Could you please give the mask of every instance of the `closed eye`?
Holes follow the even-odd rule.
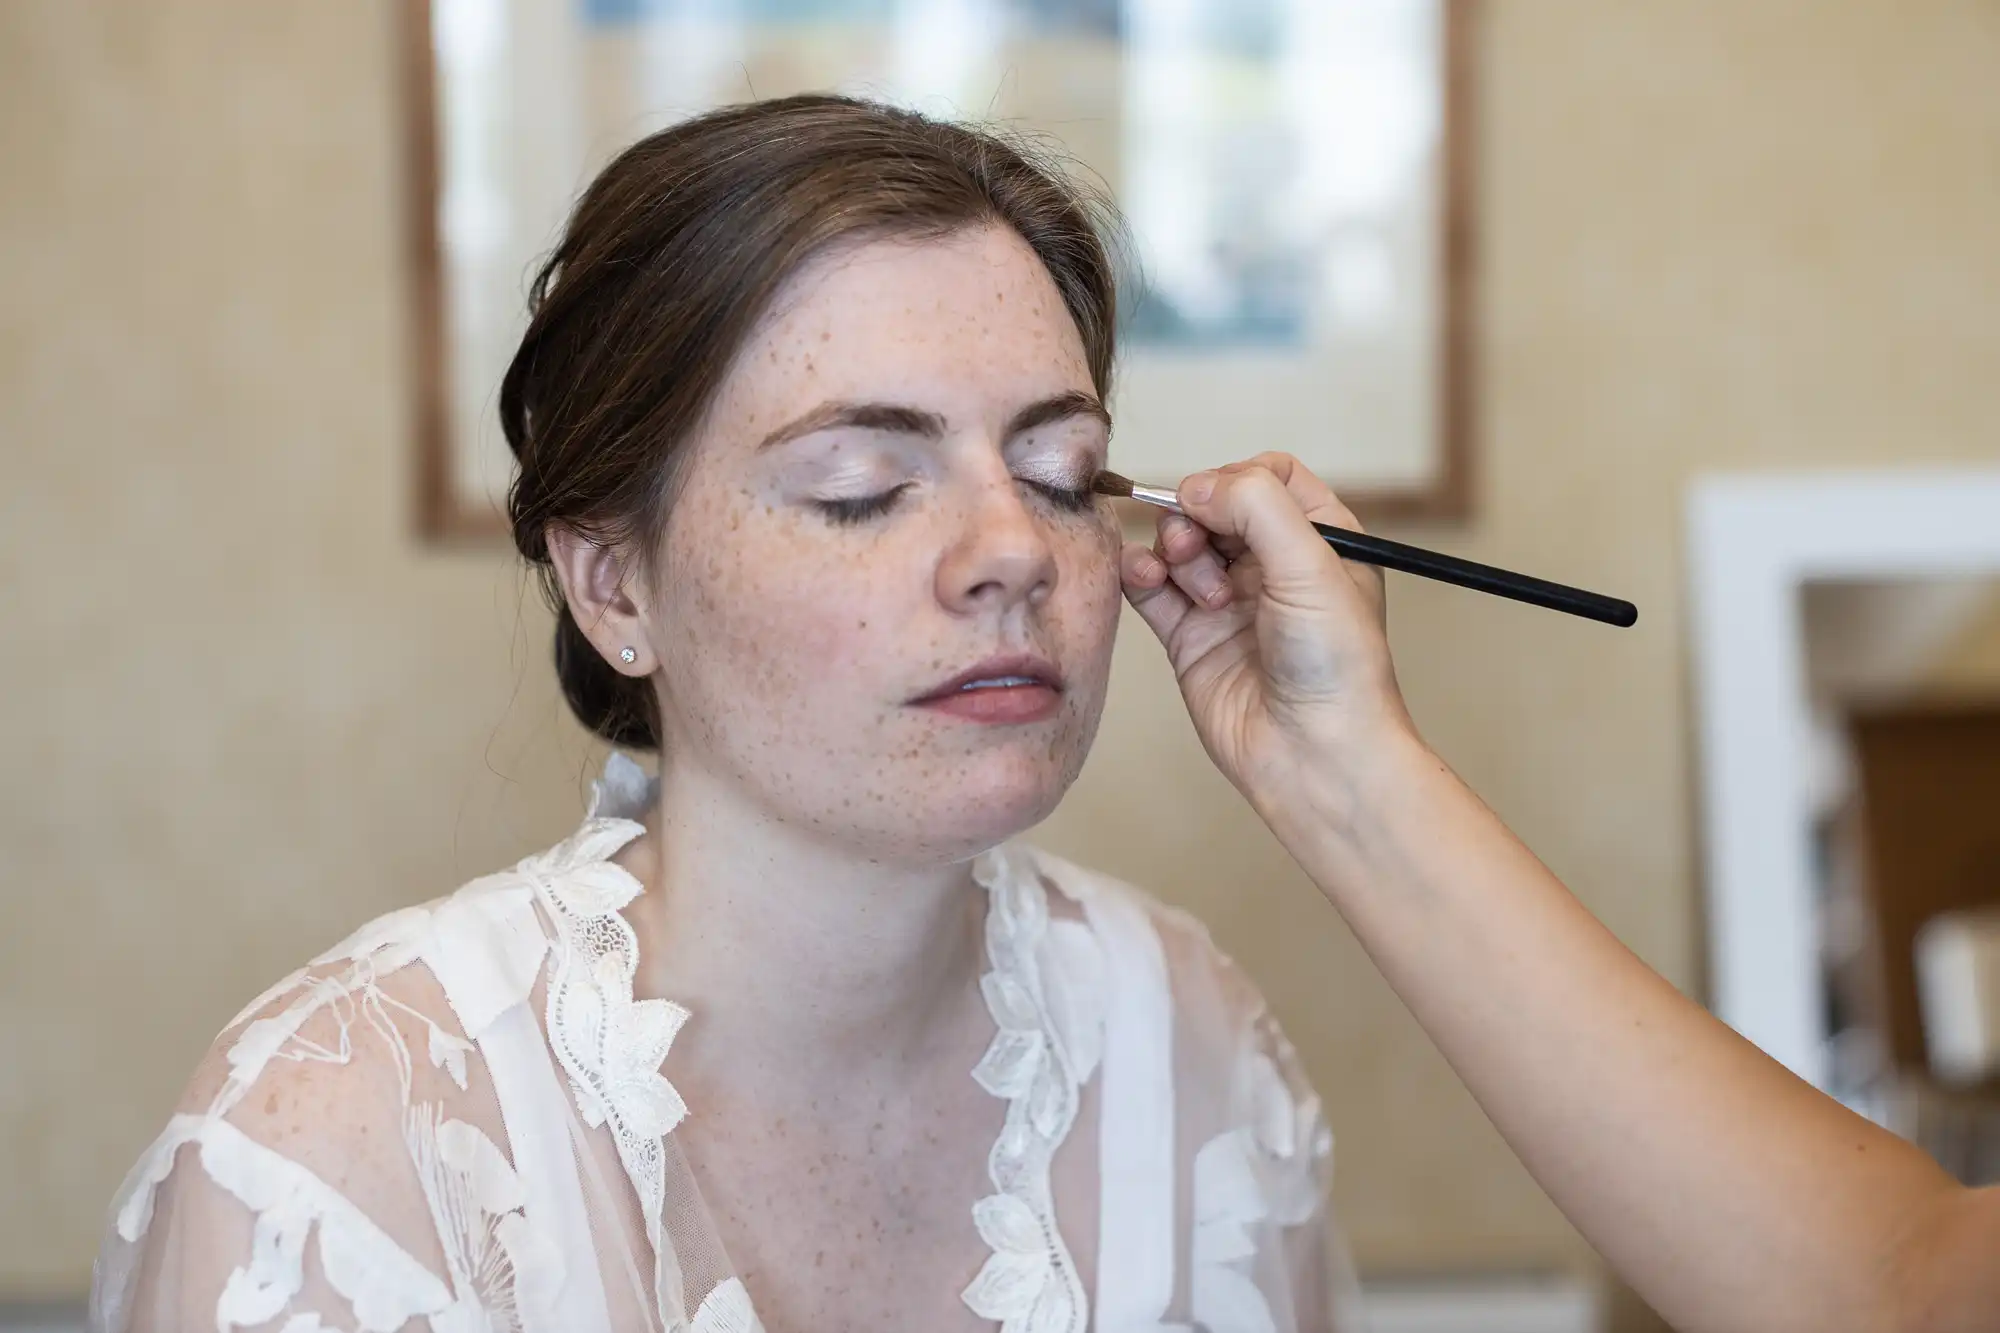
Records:
[[[913,483],[906,482],[871,496],[851,498],[815,500],[814,505],[832,521],[841,525],[856,525],[887,513]]]
[[[1043,496],[1055,507],[1064,511],[1078,513],[1090,510],[1094,507],[1096,497],[1091,487],[1073,488],[1035,481],[1025,481],[1026,485]]]
[[[835,524],[847,526],[860,524],[884,515],[893,508],[913,483],[905,482],[882,492],[862,497],[816,500],[812,503]],[[1023,479],[1022,483],[1057,509],[1069,513],[1082,513],[1094,509],[1096,497],[1091,487],[1075,488]]]

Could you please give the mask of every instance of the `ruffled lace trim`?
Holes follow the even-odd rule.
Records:
[[[1088,1304],[1077,1270],[1054,1217],[1049,1167],[1076,1116],[1081,1089],[1101,1059],[1103,964],[1094,935],[1078,922],[1051,922],[1043,880],[1029,851],[1004,846],[979,858],[973,876],[992,896],[985,929],[989,965],[980,987],[998,1031],[973,1074],[984,1089],[1010,1102],[1003,1129],[989,1153],[988,1170],[997,1192],[974,1204],[974,1224],[993,1253],[962,1297],[975,1314],[1001,1322],[1003,1333],[1079,1333],[1088,1321]],[[557,926],[558,941],[548,992],[548,1034],[587,1123],[610,1125],[621,1160],[633,1182],[656,1255],[656,1290],[669,1328],[687,1327],[680,1275],[661,1225],[666,1137],[687,1114],[686,1102],[659,1071],[689,1011],[665,999],[633,1000],[638,940],[620,913],[644,888],[608,858],[643,830],[631,818],[652,801],[652,783],[632,761],[614,754],[594,791],[590,816],[576,835],[544,856],[522,863]],[[733,1278],[708,1295],[693,1322],[695,1332],[760,1328],[741,1282]]]
[[[638,937],[619,912],[644,890],[638,879],[608,859],[644,831],[636,820],[602,812],[613,809],[637,812],[645,802],[648,782],[642,770],[623,755],[613,755],[594,792],[589,816],[575,834],[548,852],[522,862],[517,869],[533,883],[558,936],[547,990],[546,1027],[550,1045],[567,1076],[580,1114],[591,1127],[606,1126],[636,1194],[655,1259],[655,1300],[670,1329],[687,1327],[686,1299],[677,1261],[663,1228],[667,1137],[687,1114],[686,1102],[660,1070],[690,1011],[666,999],[634,1000],[633,988],[638,962]]]
[[[442,1332],[518,1329],[521,1311],[539,1308],[563,1279],[561,1255],[525,1221],[523,1187],[502,1151],[479,1130],[410,1099],[410,1055],[388,1011],[422,1022],[428,1061],[464,1089],[471,1042],[386,995],[379,981],[418,959],[430,966],[470,1038],[527,995],[548,962],[546,1034],[586,1124],[607,1127],[638,1199],[655,1258],[655,1299],[670,1331],[760,1333],[747,1290],[734,1277],[710,1291],[690,1324],[677,1260],[663,1226],[668,1136],[687,1115],[687,1104],[660,1070],[689,1012],[668,999],[634,1000],[638,939],[621,914],[644,887],[610,858],[644,831],[632,817],[650,800],[650,779],[627,758],[612,757],[582,827],[560,844],[438,902],[379,918],[257,998],[224,1031],[240,1028],[225,1055],[232,1071],[205,1115],[176,1117],[130,1175],[116,1211],[119,1234],[137,1242],[179,1147],[198,1142],[206,1173],[257,1214],[251,1263],[233,1273],[217,1314],[221,1328],[270,1321],[300,1292],[302,1248],[316,1231],[321,1265],[362,1329],[391,1330],[420,1315]],[[1046,888],[1032,851],[1004,846],[979,858],[973,876],[990,894],[981,990],[997,1031],[972,1076],[1009,1105],[987,1161],[995,1192],[973,1205],[974,1226],[992,1252],[962,1299],[1006,1333],[1081,1333],[1090,1315],[1083,1286],[1054,1216],[1050,1164],[1076,1118],[1081,1090],[1102,1057],[1104,963],[1094,934],[1078,921],[1051,921]],[[353,1018],[360,1017],[391,1043],[402,1076],[407,1138],[445,1252],[447,1277],[434,1275],[319,1177],[247,1137],[224,1119],[274,1059],[348,1062]],[[300,1034],[311,1016],[330,1009],[339,1021],[331,1046],[307,1042]],[[316,1313],[294,1312],[286,1333],[322,1328]],[[530,898],[549,916],[552,942],[531,926]],[[293,1002],[269,1017],[254,1016],[289,995]]]
[[[1088,1321],[1088,1303],[1071,1254],[1056,1222],[1050,1180],[1051,1161],[1076,1118],[1081,1087],[1094,1069],[1102,1050],[1102,960],[1090,931],[1077,923],[1050,921],[1046,889],[1031,852],[1004,846],[979,858],[973,876],[991,895],[984,940],[990,969],[981,979],[982,994],[999,1030],[973,1074],[984,1090],[1009,1102],[1003,1128],[988,1156],[988,1172],[997,1192],[975,1203],[974,1224],[992,1253],[961,1298],[975,1314],[1000,1322],[1004,1333],[1078,1333]]]

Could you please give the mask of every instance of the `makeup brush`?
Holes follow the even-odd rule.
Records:
[[[1315,521],[1312,526],[1342,557],[1622,627],[1636,623],[1638,609],[1630,602]],[[1115,472],[1103,471],[1096,478],[1092,488],[1098,494],[1129,499],[1177,513],[1185,513],[1174,490],[1138,484]]]

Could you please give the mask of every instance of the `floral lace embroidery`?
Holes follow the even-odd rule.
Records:
[[[1190,1310],[1198,1325],[1222,1333],[1274,1333],[1277,1327],[1266,1296],[1250,1272],[1258,1250],[1257,1230],[1265,1225],[1296,1226],[1309,1220],[1321,1204],[1332,1151],[1332,1134],[1322,1117],[1319,1099],[1302,1078],[1289,1082],[1284,1071],[1295,1068],[1295,1055],[1267,1014],[1253,1024],[1254,1043],[1244,1049],[1237,1075],[1237,1093],[1242,1102],[1237,1126],[1216,1136],[1198,1149],[1193,1166],[1194,1209],[1190,1281]]]
[[[690,1326],[673,1249],[662,1229],[667,1137],[688,1111],[660,1069],[689,1012],[670,1001],[633,999],[638,941],[620,913],[643,888],[609,858],[644,830],[633,820],[598,815],[607,794],[628,802],[639,770],[614,760],[583,827],[555,848],[469,886],[442,903],[390,913],[312,962],[350,965],[332,976],[301,969],[261,996],[229,1026],[243,1028],[226,1053],[232,1072],[206,1116],[180,1117],[142,1162],[122,1202],[119,1230],[131,1241],[146,1229],[153,1194],[181,1144],[198,1141],[236,1166],[209,1165],[211,1176],[284,1178],[277,1212],[223,1182],[259,1215],[252,1264],[234,1275],[239,1312],[282,1312],[299,1291],[298,1256],[316,1222],[324,1267],[364,1329],[392,1329],[421,1314],[442,1332],[512,1329],[562,1281],[560,1256],[525,1220],[521,1185],[502,1152],[478,1129],[409,1100],[411,1055],[388,1010],[424,1024],[426,1057],[463,1090],[471,1043],[382,991],[381,978],[419,959],[431,962],[470,1037],[530,987],[542,964],[545,941],[508,938],[501,905],[538,901],[552,924],[546,1034],[586,1124],[609,1127],[655,1249],[655,1294],[668,1329],[701,1333],[759,1333],[747,1291],[734,1277],[708,1294]],[[984,1089],[1008,1103],[1003,1127],[987,1158],[995,1192],[973,1205],[974,1224],[992,1253],[962,1297],[969,1308],[1011,1333],[1080,1333],[1089,1320],[1088,1299],[1054,1215],[1050,1164],[1076,1118],[1081,1090],[1099,1061],[1103,1039],[1103,958],[1088,926],[1050,918],[1047,891],[1032,851],[1004,846],[979,858],[973,877],[990,893],[981,991],[998,1030],[973,1075]],[[403,1083],[407,1140],[443,1247],[449,1282],[442,1282],[309,1173],[243,1136],[222,1120],[275,1058],[347,1063],[357,1015],[388,1040]],[[441,946],[460,934],[453,911],[495,931],[456,963]],[[313,1044],[300,1035],[308,1019],[325,1009],[338,1020],[332,1045]],[[286,1333],[321,1329],[317,1313],[291,1316]],[[301,989],[305,993],[275,1016],[252,1020],[264,1008]],[[449,973],[462,962],[467,985],[454,987]]]
[[[1045,887],[1030,852],[1004,846],[980,858],[973,875],[992,897],[984,935],[990,969],[981,979],[981,990],[999,1031],[973,1073],[984,1090],[1009,1102],[1003,1128],[988,1156],[988,1171],[997,1191],[974,1204],[974,1224],[992,1253],[961,1298],[975,1314],[1001,1322],[1003,1333],[1077,1333],[1088,1321],[1088,1304],[1076,1267],[1054,1217],[1049,1166],[1077,1114],[1080,1090],[1101,1052],[1102,1016],[1096,979],[1102,970],[1087,929],[1068,922],[1051,924]]]
[[[407,1112],[405,1131],[458,1301],[432,1318],[433,1333],[517,1333],[524,1325],[521,1310],[546,1310],[563,1278],[560,1252],[525,1219],[526,1193],[511,1164],[482,1130],[459,1119],[440,1119],[435,1104],[422,1104]]]
[[[241,1029],[224,1055],[231,1070],[204,1115],[176,1116],[128,1178],[117,1212],[119,1234],[135,1243],[149,1226],[155,1194],[183,1144],[199,1143],[201,1163],[209,1177],[255,1214],[250,1262],[232,1272],[217,1305],[218,1328],[263,1324],[285,1310],[303,1287],[302,1255],[309,1233],[317,1232],[321,1265],[331,1286],[349,1302],[360,1330],[394,1330],[412,1318],[427,1315],[439,1332],[518,1330],[517,1304],[534,1302],[561,1283],[561,1257],[526,1220],[511,1166],[483,1132],[454,1119],[439,1124],[435,1103],[412,1103],[412,1057],[390,1011],[423,1025],[426,1057],[463,1091],[471,1043],[382,989],[382,979],[441,947],[442,939],[471,920],[504,915],[510,899],[526,903],[519,879],[507,873],[475,881],[440,903],[407,908],[377,919],[259,996],[223,1030]],[[358,1016],[383,1040],[396,1069],[406,1110],[405,1135],[447,1264],[449,1284],[442,1282],[334,1189],[309,1171],[245,1135],[226,1119],[275,1059],[346,1065],[353,1057],[352,1027]],[[473,992],[486,1008],[510,982],[524,999],[540,954],[517,946],[507,950],[512,975],[476,977]],[[323,1011],[331,1015],[336,1029],[330,1045],[302,1037],[306,1023]],[[251,1015],[299,990],[304,992],[277,1015],[251,1020]],[[318,1314],[298,1313],[284,1327],[318,1328]],[[311,969],[345,963],[343,971],[314,977]]]
[[[255,1219],[249,1261],[231,1271],[216,1305],[216,1327],[221,1330],[266,1323],[281,1313],[302,1288],[305,1244],[316,1233],[320,1265],[330,1286],[350,1303],[359,1329],[377,1332],[398,1329],[413,1316],[443,1317],[453,1305],[453,1293],[349,1201],[308,1170],[249,1138],[226,1120],[194,1115],[176,1116],[135,1169],[129,1195],[118,1212],[118,1231],[135,1242],[149,1223],[155,1189],[166,1179],[180,1146],[199,1144],[201,1165],[214,1182],[250,1209]]]

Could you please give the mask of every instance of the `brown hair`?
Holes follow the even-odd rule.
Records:
[[[508,504],[514,544],[541,575],[558,618],[554,656],[564,695],[582,724],[618,746],[657,749],[661,733],[651,686],[614,670],[588,641],[567,608],[550,562],[547,529],[562,524],[594,542],[655,550],[674,492],[683,451],[741,345],[785,279],[835,241],[897,236],[934,237],[992,222],[1012,227],[1041,259],[1079,330],[1097,393],[1109,397],[1117,312],[1109,207],[1027,149],[988,133],[863,100],[811,94],[723,108],[652,135],[619,154],[592,182],[530,288],[530,323],[501,385],[500,421],[519,465]]]

